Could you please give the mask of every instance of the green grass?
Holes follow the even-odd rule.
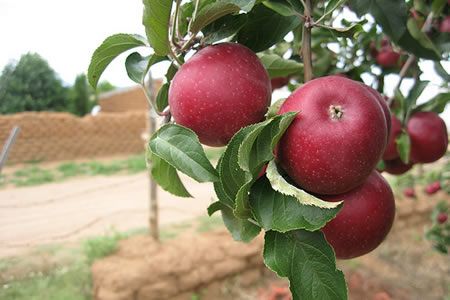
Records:
[[[119,241],[130,236],[148,233],[147,229],[140,228],[122,233],[112,230],[106,234],[83,240],[77,246],[66,246],[59,244],[52,244],[38,247],[29,256],[4,259],[0,259],[0,300],[87,300],[92,298],[91,292],[92,288],[90,268],[94,261],[111,254],[117,250]],[[204,232],[218,228],[222,224],[219,215],[210,218],[205,216],[193,221],[178,223],[161,228],[160,237],[162,241],[172,239],[189,230],[196,232]],[[195,293],[192,299],[197,299]],[[13,279],[11,274],[16,274]]]
[[[17,171],[13,174],[13,178],[9,181],[17,186],[26,186],[37,185],[51,182],[55,180],[55,175],[53,171],[43,169],[37,166],[31,166]]]
[[[64,180],[72,177],[81,176],[111,175],[121,173],[135,174],[146,170],[146,162],[143,154],[130,156],[129,158],[107,162],[92,161],[80,163],[74,162],[66,162],[59,165],[55,168],[44,169],[36,164],[22,168],[9,175],[0,175],[0,187],[10,184],[20,187],[21,186],[27,186],[38,185],[51,182]]]

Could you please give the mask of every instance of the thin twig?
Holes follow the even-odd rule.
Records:
[[[145,84],[146,83],[142,83],[142,88],[146,97],[147,101],[149,105],[156,115],[161,116],[166,116],[171,112],[167,111],[161,112],[157,110],[156,102],[156,98],[147,88]],[[153,89],[153,84],[152,82],[148,84],[151,86],[148,88]]]
[[[410,53],[407,60],[400,71],[399,76],[400,76],[399,80],[394,89],[394,91],[398,89],[400,89],[401,84],[409,69],[412,66],[416,59],[415,55],[411,54]],[[421,31],[426,33],[427,32],[431,29],[433,17],[433,12],[429,12],[431,13],[428,15],[426,20],[421,29]],[[389,98],[388,103],[390,106],[395,99],[395,93],[393,96]]]
[[[304,81],[307,82],[313,78],[312,60],[311,49],[311,29],[313,21],[311,16],[312,14],[312,9],[311,0],[305,0],[305,3],[301,0],[304,5],[304,10],[305,18],[303,30],[302,43],[302,48],[301,48],[304,66]]]
[[[176,38],[180,39],[180,36],[178,28],[179,10],[180,8],[181,0],[177,0],[176,2],[176,6],[175,10],[174,15],[171,26],[171,41],[174,46],[179,47],[179,45],[177,41],[176,42]]]
[[[189,21],[188,28],[188,32],[192,31],[191,30],[191,26],[194,21],[196,18],[198,10],[200,0],[196,0],[193,14],[191,20]]]

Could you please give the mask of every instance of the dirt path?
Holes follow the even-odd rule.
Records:
[[[31,247],[37,245],[73,241],[86,236],[102,234],[106,231],[113,228],[121,231],[146,227],[148,223],[148,180],[146,172],[134,175],[119,175],[104,177],[93,177],[76,179],[60,183],[55,183],[32,187],[0,190],[0,257],[21,254]],[[194,198],[178,198],[160,190],[160,225],[188,220],[206,214],[206,208],[211,201],[213,193],[212,184],[199,184],[183,177],[189,190]]]

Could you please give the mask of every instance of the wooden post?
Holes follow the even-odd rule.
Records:
[[[149,170],[148,174],[149,178],[149,220],[148,218],[149,226],[149,231],[151,236],[157,241],[159,241],[159,220],[158,216],[159,212],[158,203],[158,195],[157,184],[153,179]],[[157,116],[154,109],[151,107],[151,103],[156,103],[152,101],[148,105],[149,131],[149,140],[156,131],[157,125]],[[154,90],[152,75],[153,74],[149,73],[148,78],[147,86],[148,96],[154,100],[155,95]]]

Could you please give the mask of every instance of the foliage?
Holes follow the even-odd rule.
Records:
[[[289,76],[291,80],[289,87],[293,89],[304,83],[303,74],[309,72],[309,47],[312,53],[313,74],[306,74],[305,78],[339,74],[361,82],[363,77],[371,79],[378,91],[385,92],[384,82],[386,75],[399,73],[416,81],[406,96],[397,88],[387,92],[396,96],[392,98],[395,113],[404,125],[414,111],[442,111],[450,99],[445,91],[425,104],[417,105],[417,101],[429,83],[418,78],[422,72],[417,60],[433,60],[439,75],[444,79],[443,89],[447,88],[448,75],[438,60],[448,58],[448,34],[438,31],[435,23],[449,11],[449,5],[440,0],[436,0],[428,5],[423,1],[383,0],[350,0],[344,8],[345,1],[313,1],[314,7],[309,7],[311,1],[271,0],[244,1],[234,0],[169,1],[145,0],[143,20],[147,38],[129,34],[114,35],[106,39],[94,53],[88,77],[94,88],[105,67],[121,53],[137,47],[150,47],[155,53],[145,57],[136,52],[130,54],[125,63],[129,78],[144,87],[145,77],[153,65],[163,60],[171,60],[164,87],[156,97],[154,108],[156,112],[168,111],[168,93],[173,75],[192,51],[220,41],[238,42],[257,52],[270,77]],[[150,139],[147,156],[153,178],[164,189],[178,196],[190,197],[178,175],[179,171],[201,182],[213,182],[217,200],[208,209],[209,216],[220,210],[224,222],[234,239],[246,242],[251,241],[261,230],[265,231],[265,264],[280,276],[288,277],[293,299],[347,299],[347,291],[342,272],[336,269],[334,253],[319,230],[335,217],[342,205],[323,201],[293,185],[287,176],[277,168],[274,153],[278,141],[295,118],[295,114],[275,115],[275,105],[264,120],[241,129],[231,139],[214,168],[205,154],[196,134],[189,129],[170,122],[170,115],[165,117],[165,124]],[[376,55],[382,46],[396,52],[399,57],[397,63],[387,67],[377,64]],[[406,131],[397,140],[402,159],[409,161],[410,139]],[[359,16],[357,20],[347,20],[347,9]],[[260,175],[261,169],[268,164],[266,175]],[[297,52],[301,47],[304,51],[301,55]]]
[[[446,220],[443,224],[439,222],[439,215],[442,214],[446,215],[448,217],[450,213],[450,209],[449,204],[445,201],[438,203],[438,204],[432,212],[431,215],[432,227],[428,228],[425,234],[426,239],[432,242],[434,249],[440,253],[446,255],[449,253],[450,243],[450,221]]]
[[[72,86],[70,93],[70,99],[71,111],[75,114],[79,116],[83,116],[89,112],[91,107],[90,102],[90,90],[89,92],[90,87],[88,86],[87,79],[85,74],[81,74],[76,77],[73,87]]]
[[[68,101],[67,90],[62,83],[55,72],[42,57],[35,53],[28,53],[21,56],[20,60],[16,63],[12,62],[5,67],[0,78],[0,114],[7,114],[25,111],[41,111],[45,110],[56,111],[61,111],[66,109]]]

